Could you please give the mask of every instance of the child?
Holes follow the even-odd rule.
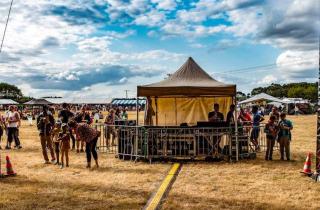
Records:
[[[64,157],[65,155],[66,163],[66,167],[69,167],[69,155],[68,155],[70,147],[70,133],[69,133],[67,124],[63,123],[65,124],[62,124],[62,132],[60,132],[59,137],[60,144],[61,156],[61,170],[64,166]]]
[[[275,141],[277,134],[277,127],[275,122],[276,120],[276,116],[272,115],[271,116],[268,122],[265,127],[265,131],[267,140],[267,148],[265,158],[265,160],[272,160],[273,150],[273,146],[274,148]]]
[[[52,137],[54,144],[55,153],[56,157],[56,161],[55,165],[59,165],[60,164],[59,162],[60,144],[59,135],[61,131],[61,122],[57,121],[53,130],[52,131]]]

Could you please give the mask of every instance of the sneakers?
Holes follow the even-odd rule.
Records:
[[[61,163],[60,169],[63,169],[64,167],[63,163],[62,165]]]
[[[10,150],[12,148],[10,146],[6,146],[5,148],[6,150]]]
[[[45,161],[44,164],[50,164],[50,162],[49,161]]]
[[[85,151],[83,150],[82,148],[80,151],[81,153]]]
[[[21,145],[17,145],[19,146],[16,146],[13,148],[20,149],[23,147]]]

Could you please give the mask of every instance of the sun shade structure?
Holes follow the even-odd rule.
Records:
[[[236,85],[232,84],[225,84],[214,79],[208,74],[190,57],[189,57],[187,61],[173,74],[165,80],[155,83],[143,86],[138,86],[138,97],[143,96],[234,96],[236,93]]]
[[[28,105],[51,105],[52,103],[44,99],[32,99],[32,100],[25,103],[23,104]]]
[[[235,102],[236,89],[236,85],[232,84],[225,84],[214,79],[207,73],[190,57],[189,57],[187,61],[173,74],[163,81],[147,85],[137,87],[137,97],[147,97],[147,106],[145,118],[145,125],[154,125],[175,126],[184,123],[191,125],[195,125],[199,121],[208,121],[208,112],[212,111],[214,102],[220,104],[220,111],[224,113],[225,117],[231,103]]]
[[[9,99],[0,99],[0,105],[15,105],[19,104],[19,103],[13,100]]]
[[[262,101],[272,102],[285,103],[282,100],[275,97],[269,95],[265,93],[261,93],[259,94],[258,94],[250,98],[240,102],[237,104],[245,104],[257,102],[264,102]]]

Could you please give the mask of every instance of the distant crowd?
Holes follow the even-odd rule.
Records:
[[[96,151],[97,138],[102,134],[91,126],[90,125],[97,122],[103,118],[102,111],[97,109],[90,112],[88,106],[82,106],[79,112],[75,112],[68,104],[64,103],[58,111],[57,118],[55,118],[56,110],[51,107],[43,106],[41,111],[36,116],[36,124],[38,129],[44,162],[46,164],[53,163],[62,167],[69,167],[69,149],[74,150],[78,153],[83,152],[85,147],[87,162],[87,167],[91,168],[91,162],[92,156],[95,161],[97,167],[99,167],[98,160],[98,155]],[[19,129],[21,125],[21,113],[16,106],[10,106],[8,111],[1,117],[1,137],[5,131],[7,135],[7,140],[5,148],[6,150],[12,149],[12,145],[14,141],[14,148],[20,149],[22,148],[19,137]],[[128,120],[128,107],[116,107],[108,108],[108,114],[105,119],[105,124],[114,125],[117,120]],[[115,129],[110,128],[105,131],[107,142],[106,142],[109,147],[111,138],[113,146],[116,135]],[[48,150],[50,154],[50,160],[48,154]],[[1,139],[0,142],[0,150],[1,146]]]

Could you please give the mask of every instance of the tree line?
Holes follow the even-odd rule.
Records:
[[[318,98],[318,83],[313,83],[301,82],[299,83],[291,83],[280,85],[282,84],[277,84],[273,83],[270,85],[266,87],[258,87],[253,89],[250,94],[245,94],[241,92],[238,92],[237,95],[238,99],[241,100],[248,98],[248,97],[256,95],[261,93],[265,93],[278,98],[284,98],[282,97],[293,98],[302,98],[310,100],[313,102],[316,102]]]
[[[318,83],[312,83],[303,82],[299,83],[291,83],[280,85],[282,84],[277,84],[273,83],[266,87],[260,87],[254,88],[248,95],[240,91],[237,92],[237,96],[238,100],[243,100],[249,97],[256,95],[260,93],[265,93],[275,97],[281,98],[285,97],[294,98],[302,98],[311,100],[312,102],[316,102],[318,98]],[[17,86],[6,83],[0,83],[0,98],[11,99],[21,103],[23,103],[31,99],[31,97],[24,96],[21,90]]]
[[[21,90],[17,86],[6,83],[0,83],[0,98],[7,99],[11,99],[16,101],[20,103],[24,103],[32,99],[31,97],[24,96]]]

